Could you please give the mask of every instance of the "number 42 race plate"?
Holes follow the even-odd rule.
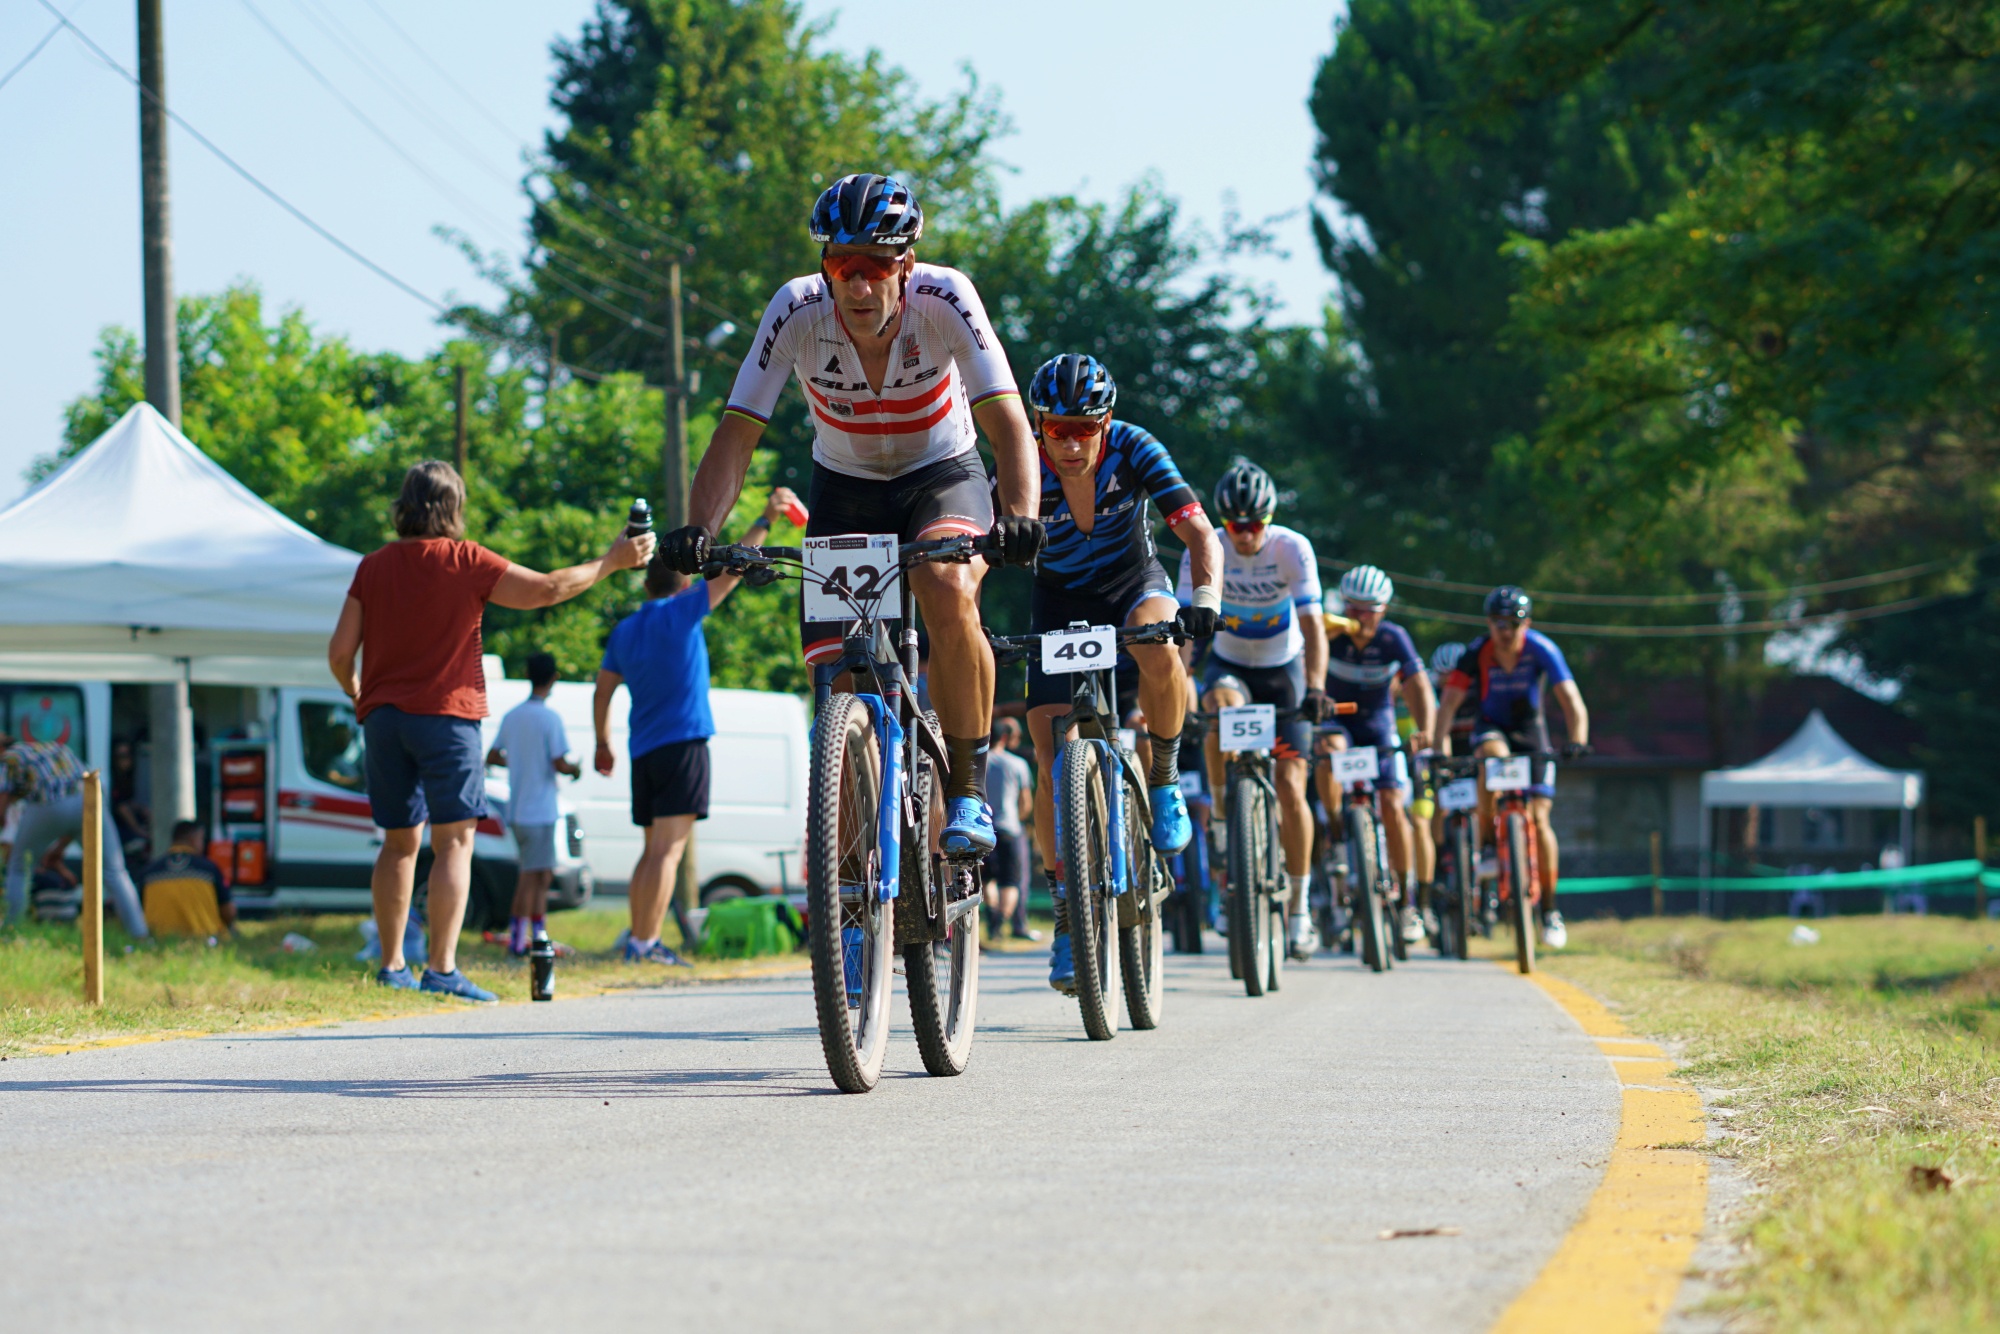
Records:
[[[855,535],[804,538],[803,547],[804,563],[808,573],[803,585],[804,616],[807,621],[843,621],[855,619],[865,611],[893,618],[899,611],[898,537],[893,534]]]

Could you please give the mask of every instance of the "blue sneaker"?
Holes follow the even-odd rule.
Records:
[[[1180,851],[1191,841],[1193,831],[1184,796],[1178,785],[1174,783],[1151,788],[1149,793],[1151,806],[1151,838],[1154,848],[1163,854],[1171,855]]]
[[[423,992],[447,995],[477,1003],[494,1003],[498,999],[493,993],[474,984],[456,969],[449,973],[442,973],[427,967],[418,988]]]
[[[401,990],[417,990],[418,982],[407,965],[393,970],[386,968],[379,969],[375,980],[378,985]]]
[[[859,927],[844,927],[842,931],[844,981],[848,1008],[859,1008],[863,1000],[863,964],[864,930]]]
[[[669,966],[692,967],[689,963],[661,941],[656,940],[644,948],[637,947],[627,934],[623,941],[622,950],[623,960],[628,963],[651,963]]]
[[[947,822],[940,836],[940,847],[949,856],[981,856],[994,850],[996,841],[990,808],[981,797],[951,797],[947,804]]]
[[[1075,980],[1075,969],[1072,954],[1070,936],[1066,933],[1054,936],[1050,960],[1050,986],[1065,995],[1074,996],[1076,991]]]

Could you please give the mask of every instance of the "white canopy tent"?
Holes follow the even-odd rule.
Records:
[[[0,512],[0,680],[152,682],[153,778],[156,826],[193,815],[193,743],[189,685],[332,684],[325,648],[360,556],[316,537],[272,508],[202,452],[152,407],[142,402],[33,491]]]
[[[1709,876],[1712,810],[1719,807],[1792,807],[1897,809],[1902,812],[1900,841],[1905,865],[1910,862],[1913,814],[1923,798],[1924,775],[1919,771],[1891,770],[1868,759],[1837,733],[1820,710],[1814,709],[1795,734],[1766,756],[1748,765],[1703,773],[1701,781],[1701,845],[1703,878]]]

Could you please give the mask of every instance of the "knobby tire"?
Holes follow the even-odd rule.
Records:
[[[1522,974],[1532,974],[1535,964],[1534,916],[1530,870],[1527,818],[1516,810],[1507,814],[1504,825],[1508,857],[1506,871],[1511,902],[1510,915],[1515,934],[1517,967]]]
[[[1064,746],[1059,758],[1064,767],[1062,794],[1064,805],[1063,836],[1069,923],[1077,996],[1086,1032],[1095,1041],[1109,1040],[1116,1035],[1118,1025],[1119,959],[1116,944],[1117,912],[1112,895],[1107,777],[1098,745],[1079,740]]]
[[[1380,884],[1380,869],[1376,863],[1375,816],[1366,806],[1350,805],[1343,810],[1343,821],[1349,848],[1349,877],[1356,931],[1360,938],[1359,954],[1364,965],[1374,972],[1382,972],[1391,966],[1391,953],[1387,944]]]
[[[1270,816],[1266,791],[1249,773],[1232,776],[1229,791],[1229,844],[1230,940],[1247,996],[1260,997],[1266,992],[1269,976],[1270,913],[1268,899]]]
[[[1133,884],[1120,901],[1119,952],[1128,1021],[1134,1030],[1150,1030],[1158,1027],[1164,1000],[1164,926],[1162,919],[1165,894],[1172,889],[1171,876],[1149,840],[1150,816],[1147,805],[1130,783],[1120,783],[1126,804],[1127,845]]]
[[[876,893],[880,862],[877,815],[881,793],[879,761],[872,753],[873,724],[865,703],[850,694],[831,695],[815,722],[808,818],[808,933],[818,1025],[830,1076],[843,1092],[864,1093],[879,1081],[887,1042],[894,914]],[[861,1005],[850,1010],[846,994],[841,927],[854,924],[864,929]],[[859,902],[851,907],[841,904],[842,870],[863,885]]]
[[[925,1070],[933,1076],[947,1077],[962,1074],[968,1064],[976,1022],[979,956],[977,910],[949,925],[945,940],[908,944],[903,947],[907,994],[914,1031]],[[947,910],[965,872],[931,850],[940,802],[935,772],[927,759],[919,767],[918,831],[906,831],[905,869],[904,893],[922,892],[932,884]],[[928,862],[927,869],[909,859],[920,853]]]

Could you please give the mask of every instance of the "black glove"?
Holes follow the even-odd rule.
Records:
[[[1310,689],[1306,693],[1300,708],[1300,714],[1303,719],[1314,724],[1322,723],[1334,715],[1333,701],[1322,690]]]
[[[1179,607],[1176,616],[1176,620],[1183,634],[1192,639],[1202,639],[1214,635],[1218,625],[1218,614],[1215,609],[1190,605]]]
[[[1024,566],[1032,564],[1045,544],[1046,530],[1040,520],[1032,517],[1008,515],[997,519],[989,535],[994,551],[1005,565]]]
[[[701,572],[707,562],[712,541],[712,534],[702,525],[689,525],[666,534],[659,542],[657,556],[667,567],[685,575],[692,576]]]
[[[1570,741],[1565,741],[1560,748],[1561,757],[1565,760],[1572,760],[1592,754],[1594,749],[1589,743]]]

